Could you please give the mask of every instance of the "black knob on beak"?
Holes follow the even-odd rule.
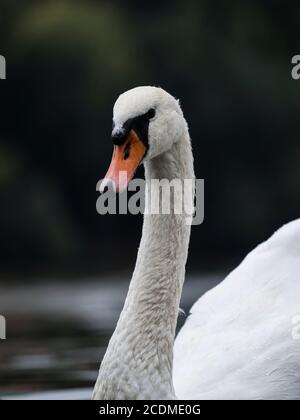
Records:
[[[116,145],[118,146],[123,144],[125,140],[126,134],[126,130],[123,128],[119,128],[117,129],[113,129],[112,134],[112,138],[114,145]]]

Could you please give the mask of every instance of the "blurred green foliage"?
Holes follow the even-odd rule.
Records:
[[[1,269],[22,273],[63,268],[71,273],[89,267],[91,271],[122,268],[133,265],[140,234],[141,218],[127,216],[117,217],[101,217],[96,214],[96,182],[105,174],[112,150],[110,139],[112,105],[120,93],[138,85],[159,85],[180,98],[190,126],[194,149],[197,176],[206,180],[206,219],[204,225],[194,228],[190,262],[191,268],[216,267],[234,257],[238,258],[282,224],[299,216],[300,141],[299,137],[300,84],[291,79],[291,57],[299,53],[300,3],[296,2],[257,0],[214,2],[207,0],[139,2],[76,0],[30,1],[2,0],[0,6],[0,53],[7,59],[7,80],[0,82],[1,101],[0,150],[0,252]]]

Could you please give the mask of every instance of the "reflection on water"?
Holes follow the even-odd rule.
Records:
[[[0,341],[0,392],[2,396],[7,395],[56,390],[66,390],[91,388],[96,378],[98,369],[109,339],[115,326],[127,292],[128,282],[110,279],[106,282],[86,279],[74,284],[59,282],[50,282],[40,285],[28,285],[5,287],[0,287],[0,313],[7,318],[7,341]],[[213,287],[221,280],[223,276],[204,276],[206,277],[191,278],[186,282],[181,306],[187,314],[196,297],[201,296],[205,291]],[[179,318],[179,325],[183,323],[185,318],[182,314]]]

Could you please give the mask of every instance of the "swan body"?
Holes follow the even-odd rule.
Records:
[[[300,311],[300,219],[280,229],[267,241],[250,253],[239,267],[234,271],[218,286],[199,299],[192,308],[191,313],[175,342],[173,377],[176,395],[182,399],[300,399],[300,342],[293,338],[293,320]]]
[[[253,251],[236,270],[227,277],[223,283],[203,296],[194,306],[174,345],[176,325],[184,279],[191,227],[186,221],[186,214],[178,215],[172,205],[170,215],[145,213],[142,237],[135,268],[123,310],[102,362],[93,396],[95,400],[174,399],[271,399],[300,398],[300,344],[292,335],[292,319],[300,313],[300,219],[279,230],[273,237]],[[113,160],[105,182],[116,179],[118,164],[132,174],[135,160],[141,156],[140,151],[145,150],[142,161],[145,167],[145,177],[147,181],[155,179],[194,179],[193,158],[188,127],[179,104],[173,97],[161,89],[150,87],[141,87],[129,91],[119,97],[114,108],[114,126],[112,135],[115,146]],[[149,188],[146,192],[146,210],[153,198]],[[124,149],[132,151],[128,162],[122,158]],[[192,190],[187,205],[193,206],[194,198]],[[124,183],[117,186],[120,190],[124,187]]]

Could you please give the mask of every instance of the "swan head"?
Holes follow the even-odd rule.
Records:
[[[102,191],[107,185],[112,183],[116,191],[121,192],[126,189],[134,174],[138,166],[142,163],[150,160],[170,150],[174,144],[180,140],[186,127],[186,123],[179,103],[175,98],[162,89],[148,86],[135,88],[124,93],[118,98],[114,106],[113,115],[113,122],[112,139],[114,146],[114,151],[111,165],[101,186]]]

